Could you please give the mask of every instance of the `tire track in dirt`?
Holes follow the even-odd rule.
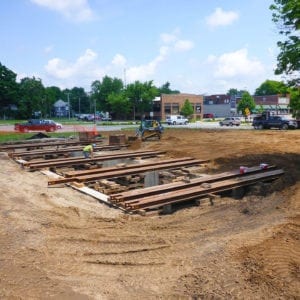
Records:
[[[242,248],[239,258],[246,274],[246,279],[251,285],[254,291],[258,289],[265,295],[277,295],[278,297],[282,296],[283,292],[290,298],[300,296],[300,216],[296,216],[291,222],[276,227],[272,236],[271,237],[256,245]]]

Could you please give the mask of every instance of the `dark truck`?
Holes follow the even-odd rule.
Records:
[[[290,119],[284,116],[277,116],[279,115],[271,116],[266,114],[262,114],[264,115],[254,117],[252,124],[252,126],[256,129],[267,129],[274,128],[287,130],[288,129],[296,129],[297,127],[297,121],[293,119]]]
[[[53,132],[57,130],[58,129],[56,124],[55,123],[47,122],[46,120],[38,119],[31,119],[24,123],[16,123],[14,127],[14,130],[20,132],[39,131]]]

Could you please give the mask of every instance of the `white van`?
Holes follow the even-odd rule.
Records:
[[[179,115],[171,115],[166,117],[166,123],[169,125],[184,125],[182,124],[186,125],[188,123],[188,119],[183,116]]]

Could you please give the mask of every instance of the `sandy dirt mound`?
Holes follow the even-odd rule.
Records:
[[[250,166],[264,162],[277,165],[285,171],[284,176],[270,184],[248,192],[242,200],[223,197],[211,206],[180,206],[173,214],[144,217],[124,214],[68,187],[47,188],[47,177],[38,172],[28,172],[23,170],[4,153],[0,153],[0,244],[0,299],[142,299],[164,298],[233,299],[295,299],[299,297],[300,245],[299,239],[300,177],[300,131],[196,130],[178,129],[167,129],[161,141],[136,142],[132,147],[142,149],[165,150],[169,157],[192,156],[196,158],[212,160],[207,166],[208,173],[213,173],[237,168],[241,165]]]

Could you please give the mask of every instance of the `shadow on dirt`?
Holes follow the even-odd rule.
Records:
[[[269,165],[274,165],[278,168],[284,170],[284,175],[278,180],[276,180],[276,184],[274,184],[274,191],[278,191],[295,184],[300,180],[300,154],[283,153],[281,154],[249,155],[245,156],[234,157],[229,159],[227,158],[221,158],[216,160],[215,163],[217,166],[216,172],[222,172],[234,169],[237,169],[241,166],[248,166],[248,167],[261,165],[259,164],[263,163],[267,163]]]
[[[241,157],[225,158],[217,159],[214,163],[215,166],[214,173],[219,173],[239,169],[240,166],[245,166],[250,167],[259,165],[262,163],[266,163],[269,165],[274,165],[279,169],[284,169],[284,174],[279,178],[266,182],[260,182],[250,186],[222,192],[223,193],[216,193],[223,197],[227,197],[238,200],[242,199],[246,196],[251,196],[266,197],[274,192],[280,192],[296,184],[300,179],[300,155],[296,154],[283,154],[273,155],[267,154],[265,155],[249,155]],[[195,206],[195,199],[183,203],[173,204],[172,207],[172,213],[185,208]],[[242,212],[246,214],[249,212],[245,210]],[[164,214],[163,210],[160,214]],[[168,215],[171,212],[167,212]]]

